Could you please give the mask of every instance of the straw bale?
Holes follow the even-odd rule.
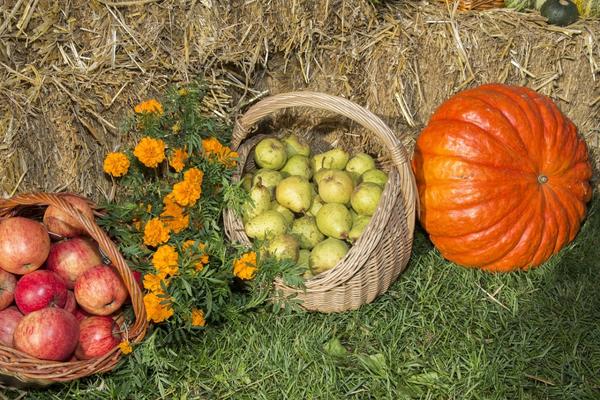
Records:
[[[72,190],[95,198],[110,196],[112,183],[100,170],[104,154],[132,141],[118,129],[124,114],[137,102],[156,95],[171,84],[203,77],[211,87],[204,106],[207,112],[229,121],[248,105],[269,94],[304,89],[322,91],[350,98],[384,118],[411,150],[415,138],[437,106],[457,91],[490,81],[526,85],[552,97],[577,126],[589,145],[596,168],[600,160],[600,20],[583,20],[567,28],[549,27],[537,12],[521,13],[503,9],[480,12],[459,12],[436,1],[300,0],[161,0],[101,0],[64,2],[59,0],[0,0],[0,160],[0,194],[6,196],[18,191]],[[376,152],[379,147],[363,132],[338,120],[320,119],[319,129],[335,130],[340,127],[352,134],[352,140]],[[305,129],[320,115],[308,110],[300,110],[273,121],[276,126],[284,126],[292,119]]]

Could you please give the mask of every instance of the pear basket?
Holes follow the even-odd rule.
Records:
[[[103,257],[108,259],[120,276],[129,294],[132,308],[136,319],[122,331],[122,338],[133,344],[141,342],[145,335],[147,328],[146,314],[141,290],[126,262],[115,245],[108,236],[94,221],[82,213],[63,197],[68,193],[33,193],[14,196],[9,199],[0,199],[0,218],[19,216],[40,220],[46,207],[50,205],[54,206],[73,217],[84,227],[89,237],[96,241]],[[47,386],[54,383],[71,381],[95,374],[112,370],[120,360],[122,354],[118,346],[114,348],[104,355],[100,357],[88,360],[61,362],[41,360],[12,348],[0,345],[0,388],[3,384],[18,388],[38,388]],[[115,319],[123,328],[124,317],[120,315]],[[88,201],[96,215],[100,215],[93,203]]]
[[[344,116],[357,123],[369,133],[374,136],[383,149],[385,161],[377,166],[388,172],[388,179],[375,212],[365,230],[346,255],[334,268],[306,280],[304,289],[288,286],[280,279],[275,280],[274,289],[285,297],[295,296],[305,310],[324,312],[340,312],[357,308],[372,301],[387,290],[407,265],[411,253],[417,204],[416,187],[408,156],[401,142],[381,119],[366,109],[346,99],[321,93],[304,91],[274,95],[257,103],[236,121],[232,137],[232,148],[239,153],[239,162],[232,180],[239,181],[242,175],[255,169],[253,154],[254,146],[263,138],[276,135],[250,134],[250,130],[260,121],[279,110],[295,107],[308,107],[327,111]],[[251,245],[251,241],[245,233],[242,219],[232,210],[227,209],[224,216],[225,231],[229,238],[242,244]],[[313,153],[327,150],[334,147],[327,136],[313,132],[307,139]],[[361,151],[355,147],[353,154]]]

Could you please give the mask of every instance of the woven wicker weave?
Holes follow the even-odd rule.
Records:
[[[482,10],[496,8],[504,8],[504,0],[458,0],[458,10],[462,11],[475,10]],[[452,5],[456,1],[454,0],[437,0]]]
[[[46,205],[52,205],[73,216],[79,221],[91,238],[97,241],[102,252],[111,262],[121,277],[130,295],[133,309],[135,316],[135,321],[122,335],[124,339],[128,339],[132,343],[137,343],[141,341],[146,333],[147,325],[146,316],[141,289],[135,281],[131,271],[115,245],[102,229],[92,220],[82,214],[68,202],[62,198],[64,194],[37,193],[19,195],[7,200],[0,199],[0,218],[18,215],[27,216],[31,218],[40,217]],[[118,347],[113,349],[102,357],[83,361],[66,362],[46,361],[32,357],[15,349],[0,345],[0,381],[14,387],[26,388],[46,386],[53,383],[73,380],[113,369],[121,357],[121,353]]]
[[[245,140],[249,133],[249,129],[262,119],[279,110],[291,107],[309,107],[330,111],[349,118],[374,134],[386,151],[393,164],[388,171],[389,178],[376,211],[365,231],[343,259],[332,269],[304,282],[306,289],[291,288],[279,280],[274,281],[275,290],[281,290],[284,296],[296,295],[304,309],[323,312],[339,312],[357,308],[372,301],[387,290],[390,285],[406,267],[411,251],[415,220],[416,194],[415,183],[407,154],[401,143],[382,120],[367,110],[346,99],[316,92],[294,92],[272,96],[262,100],[249,109],[237,122],[233,132],[232,147],[238,151],[240,161],[233,180],[239,180],[243,173],[254,168],[251,149],[264,136],[256,135]],[[225,231],[232,240],[249,245],[250,241],[245,233],[241,219],[232,210],[225,210]],[[322,149],[321,144],[324,138],[315,138],[310,144],[313,151]]]

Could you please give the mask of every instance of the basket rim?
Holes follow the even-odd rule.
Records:
[[[89,218],[65,199],[72,196],[85,200],[97,216],[104,214],[95,203],[81,195],[70,192],[30,192],[16,195],[7,199],[0,199],[0,219],[18,215],[24,208],[54,206],[74,217],[82,226],[90,238],[96,241],[101,253],[109,259],[111,264],[118,273],[127,289],[135,317],[134,323],[122,332],[122,340],[126,340],[132,343],[142,342],[148,327],[143,299],[142,291],[126,261],[111,238],[96,224],[95,220]],[[14,379],[25,385],[31,384],[45,386],[52,383],[69,381],[85,377],[96,373],[109,371],[115,367],[121,359],[122,353],[117,346],[101,357],[85,360],[58,362],[38,359],[20,351],[0,344],[0,381],[2,376]]]

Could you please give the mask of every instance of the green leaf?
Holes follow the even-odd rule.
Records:
[[[334,337],[326,343],[323,347],[324,352],[329,355],[336,357],[344,357],[349,354],[348,350],[343,346],[338,338]]]

